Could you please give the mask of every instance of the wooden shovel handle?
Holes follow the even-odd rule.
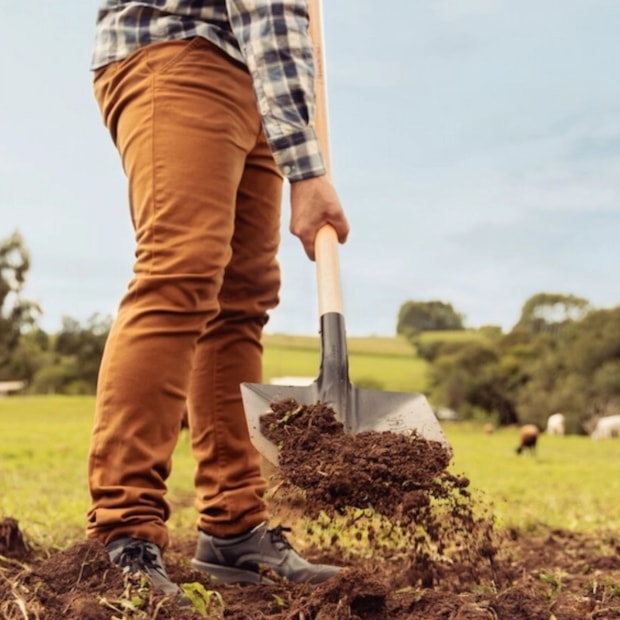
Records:
[[[322,14],[322,0],[309,0],[309,32],[312,43],[315,66],[315,90],[316,94],[315,127],[327,170],[328,175],[331,175],[330,144],[329,140],[327,106],[327,93]]]
[[[318,231],[315,241],[315,254],[319,312],[320,316],[332,312],[343,314],[343,308],[338,251],[338,241],[336,232],[331,226],[325,225]],[[324,54],[321,0],[309,0],[309,31],[313,46],[315,65],[315,84],[316,96],[315,127],[327,170],[327,174],[331,176],[331,164],[327,109],[327,92],[325,72],[325,58]]]

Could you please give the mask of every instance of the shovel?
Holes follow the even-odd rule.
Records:
[[[430,405],[424,395],[416,393],[392,392],[357,388],[349,379],[348,357],[340,278],[337,234],[331,226],[325,225],[318,231],[315,242],[315,252],[321,347],[319,375],[309,386],[290,386],[241,383],[241,392],[252,444],[265,459],[277,467],[278,461],[278,447],[261,433],[260,418],[270,411],[270,404],[291,398],[301,405],[325,404],[330,406],[348,434],[355,434],[367,431],[410,434],[414,432],[425,439],[442,443],[449,450],[447,440]],[[329,175],[330,165],[327,126],[326,93],[322,45],[321,0],[311,0],[309,8],[311,35],[315,54],[317,103],[316,116],[316,130]]]

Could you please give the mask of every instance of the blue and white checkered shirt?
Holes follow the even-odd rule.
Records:
[[[201,36],[218,46],[234,59],[246,65],[252,77],[259,110],[267,138],[279,169],[291,181],[319,176],[327,172],[314,128],[315,103],[314,86],[314,60],[308,29],[308,0],[103,0],[98,12],[92,70],[126,57],[139,48],[152,43]]]

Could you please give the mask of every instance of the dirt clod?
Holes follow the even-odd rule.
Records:
[[[24,539],[17,520],[11,517],[8,517],[0,521],[0,554],[8,558],[12,558],[17,560],[24,559],[28,556],[30,550]]]

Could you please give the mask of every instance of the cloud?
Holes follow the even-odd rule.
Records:
[[[499,173],[498,183],[504,186],[502,200],[513,204],[521,211],[550,211],[617,212],[620,207],[620,181],[617,171],[620,166],[620,125],[616,115],[600,116],[590,113],[585,117],[562,127],[553,128],[546,134],[508,146],[504,155],[512,160],[513,171]]]
[[[587,212],[610,211],[618,211],[620,204],[620,186],[611,169],[595,175],[576,174],[576,170],[572,167],[558,164],[540,172],[534,172],[521,179],[512,179],[504,191],[506,198],[525,211],[582,211]],[[616,171],[620,165],[620,156],[616,162]]]

